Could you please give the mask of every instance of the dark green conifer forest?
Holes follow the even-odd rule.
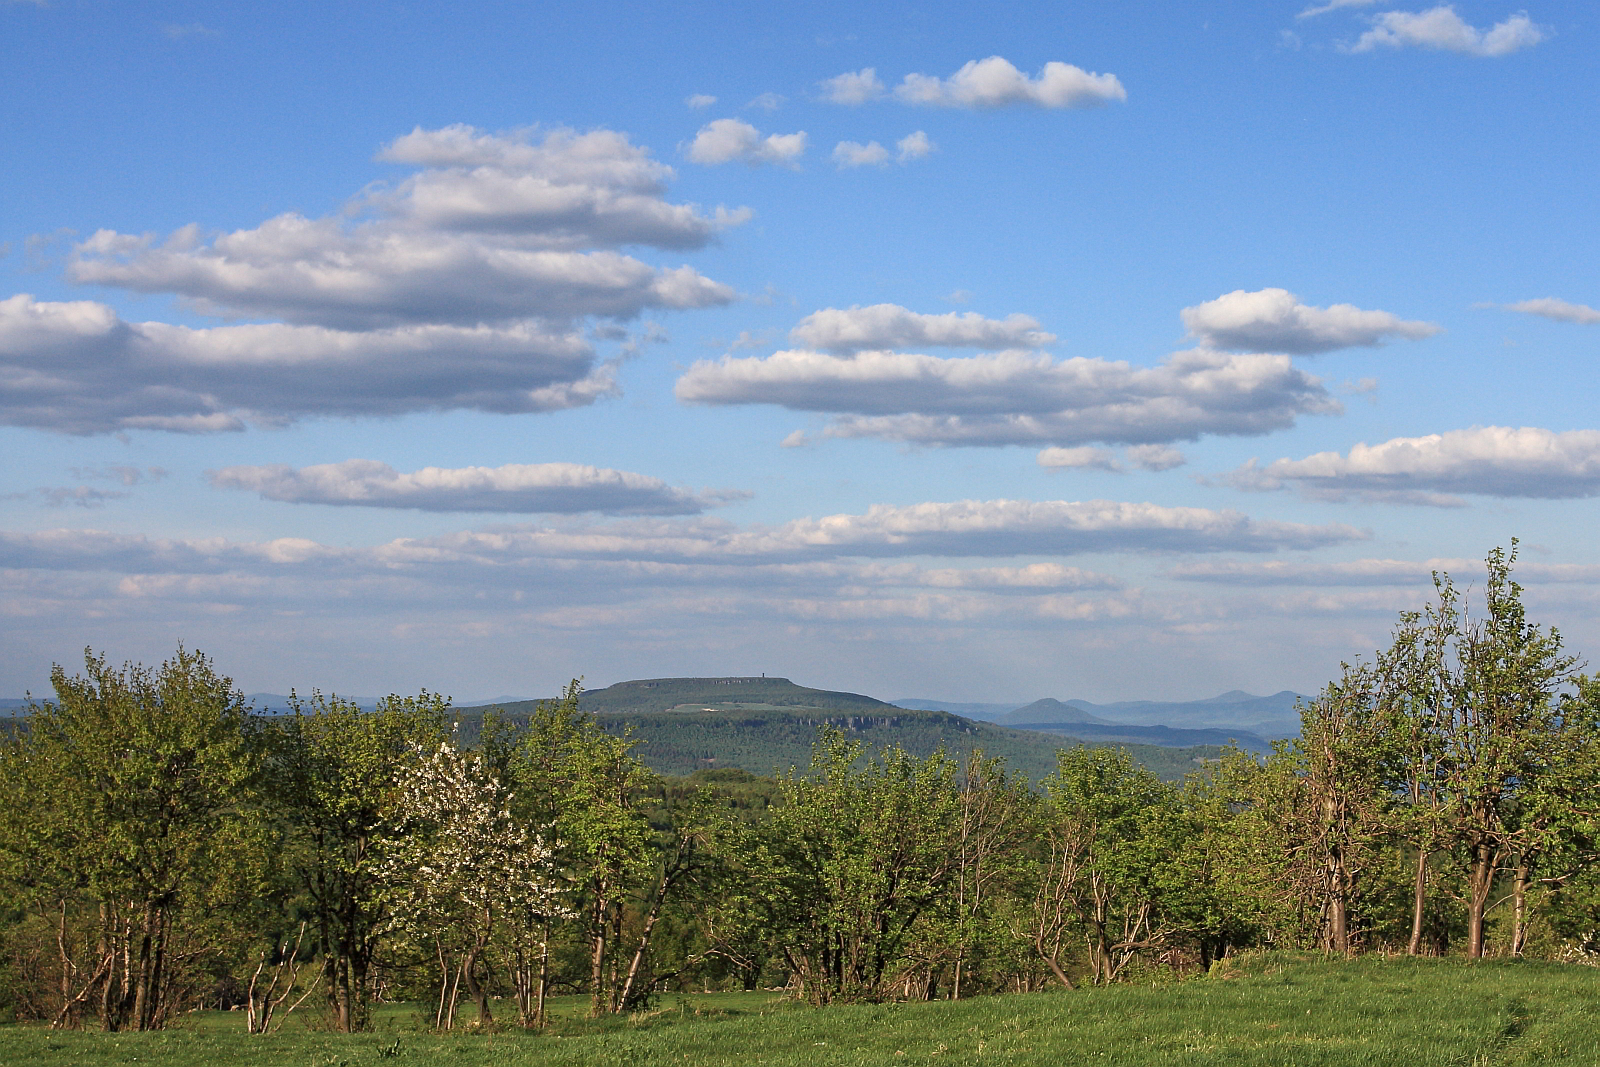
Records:
[[[1482,584],[1465,590],[1441,573],[1427,609],[1398,616],[1389,646],[1348,665],[1301,709],[1301,734],[1264,757],[1233,748],[1171,783],[1119,748],[1061,748],[1048,772],[1031,778],[995,754],[874,748],[844,729],[820,731],[808,766],[771,779],[728,768],[666,778],[647,767],[632,736],[609,731],[579,708],[579,684],[513,721],[489,712],[465,737],[447,700],[430,692],[387,698],[371,711],[314,691],[284,716],[255,714],[217,663],[183,647],[160,666],[116,665],[91,650],[80,669],[54,668],[53,695],[12,720],[0,754],[0,1014],[58,1029],[161,1030],[195,1007],[237,1008],[241,1030],[270,1033],[294,1013],[341,1032],[362,1031],[382,1002],[424,1002],[430,1028],[544,1027],[550,997],[582,994],[594,1017],[636,1012],[666,991],[780,989],[811,1005],[937,999],[1120,983],[1201,972],[1248,949],[1593,960],[1600,947],[1600,685],[1554,631],[1526,618],[1512,552],[1491,552]]]

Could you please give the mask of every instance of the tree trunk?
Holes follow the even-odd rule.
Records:
[[[1472,861],[1469,873],[1468,896],[1468,937],[1467,956],[1471,959],[1482,959],[1485,947],[1485,921],[1487,908],[1498,866],[1498,854],[1487,842],[1477,842],[1472,849]]]
[[[73,1001],[71,986],[72,964],[67,945],[67,901],[64,895],[60,901],[59,917],[56,931],[57,937],[58,961],[60,969],[59,990],[62,1003],[62,1028],[76,1029],[76,1014],[71,1008]]]
[[[1336,859],[1331,863],[1331,882],[1329,904],[1329,944],[1332,951],[1348,956],[1350,951],[1348,921],[1347,877],[1341,862]]]
[[[606,954],[607,928],[606,904],[602,897],[595,901],[590,965],[591,977],[591,1017],[598,1017],[605,1013],[607,1002],[606,991],[604,987],[604,967]]]
[[[135,980],[132,1019],[134,1029],[139,1030],[147,1029],[145,1024],[147,1007],[151,993],[152,940],[155,908],[153,902],[147,902],[145,909],[144,920],[140,941],[138,968]]]
[[[537,991],[537,1004],[535,1018],[537,1026],[542,1029],[546,1026],[546,1001],[548,988],[549,970],[549,934],[547,926],[542,937],[539,977]]]
[[[658,919],[666,894],[666,886],[653,902],[645,920],[636,949],[632,957],[621,992],[618,1005],[619,1010],[628,1010],[632,999],[634,988],[648,950],[654,927]]]
[[[1427,867],[1429,852],[1419,846],[1414,884],[1412,925],[1407,955],[1416,956],[1421,953],[1424,925]]]
[[[469,993],[473,997],[477,1013],[477,1018],[479,1029],[488,1027],[492,1022],[489,1004],[487,982],[480,983],[476,975],[477,963],[480,958],[483,945],[481,939],[467,952],[462,962],[461,971]]]
[[[1527,893],[1531,879],[1531,868],[1525,859],[1519,859],[1515,872],[1514,895],[1514,922],[1511,947],[1511,955],[1520,957],[1524,951],[1527,935]]]

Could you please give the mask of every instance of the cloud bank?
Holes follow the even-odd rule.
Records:
[[[156,322],[123,322],[108,306],[90,301],[43,302],[23,293],[0,302],[0,422],[80,433],[149,429],[202,433],[319,415],[384,415],[463,408],[507,413],[547,411],[587,404],[616,390],[613,376],[581,334],[582,319],[629,320],[650,309],[693,309],[730,303],[736,293],[687,266],[657,267],[621,250],[632,245],[672,251],[701,248],[750,212],[669,202],[664,193],[673,171],[616,131],[527,130],[497,135],[459,125],[408,133],[381,149],[379,159],[417,169],[399,182],[369,187],[337,214],[315,219],[288,212],[249,230],[210,235],[191,224],[164,238],[102,230],[73,247],[66,271],[72,281],[178,296],[202,312],[284,321],[197,329]]]
[[[504,413],[542,412],[587,405],[616,391],[612,366],[597,363],[591,346],[575,331],[554,332],[534,321],[490,326],[414,325],[361,332],[277,323],[196,329],[156,322],[128,323],[108,306],[94,302],[40,302],[23,293],[0,302],[0,424],[87,434],[142,429],[197,433],[242,429],[248,421],[279,424],[313,416],[387,416],[410,412],[467,409]]]
[[[1302,304],[1297,296],[1278,287],[1249,292],[1239,289],[1211,301],[1183,309],[1179,314],[1189,334],[1206,347],[1251,352],[1277,352],[1301,355],[1318,354],[1350,347],[1377,347],[1390,338],[1421,339],[1439,333],[1441,328],[1431,323],[1403,320],[1389,312],[1364,310],[1345,303],[1322,308]]]
[[[1354,498],[1367,501],[1459,506],[1464,502],[1453,493],[1512,498],[1567,499],[1600,495],[1600,431],[1580,430],[1556,433],[1542,428],[1486,426],[1418,437],[1392,439],[1375,445],[1357,444],[1346,454],[1325,451],[1300,460],[1280,459],[1261,467],[1252,461],[1229,476],[1231,483],[1241,488],[1271,490],[1293,485],[1316,499],[1340,501]]]
[[[612,515],[691,515],[750,495],[735,491],[697,492],[671,486],[657,478],[623,471],[569,463],[510,464],[495,468],[473,467],[451,469],[432,467],[402,474],[382,462],[357,459],[296,469],[285,465],[227,467],[208,474],[214,487],[254,490],[266,499],[284,502],[413,509],[441,512],[479,512],[568,514],[594,512]]]
[[[314,220],[289,212],[255,229],[206,237],[197,226],[184,227],[166,239],[101,230],[75,248],[67,273],[72,280],[144,292],[178,294],[213,312],[270,317],[339,329],[374,329],[414,323],[473,325],[539,318],[563,320],[587,316],[632,317],[649,308],[695,308],[729,303],[734,291],[685,267],[661,269],[615,250],[630,244],[677,250],[702,247],[722,228],[744,220],[747,211],[704,215],[691,205],[671,204],[661,194],[672,171],[614,131],[487,134],[470,127],[452,126],[437,130],[416,130],[387,146],[378,158],[425,168],[395,187],[366,192],[340,214]]]
[[[1012,351],[960,359],[871,350],[843,357],[795,349],[760,358],[725,358],[694,363],[676,384],[676,395],[684,402],[706,404],[773,404],[793,410],[834,414],[826,433],[834,437],[875,437],[927,445],[1092,444],[1164,444],[1208,434],[1255,435],[1292,426],[1299,415],[1343,410],[1317,379],[1294,367],[1287,356],[1227,354],[1201,350],[1176,353],[1157,367],[1141,368],[1122,362],[1080,358],[1057,361],[1046,355]]]

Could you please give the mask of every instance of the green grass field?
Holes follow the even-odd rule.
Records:
[[[764,1064],[772,1067],[928,1063],[1147,1065],[1378,1065],[1486,1067],[1505,1064],[1600,1064],[1600,969],[1542,963],[1363,959],[1347,963],[1265,956],[1183,983],[982,998],[956,1003],[853,1006],[817,1010],[781,1002],[771,994],[715,994],[668,999],[655,1013],[596,1024],[579,1019],[580,1001],[563,1000],[551,1033],[431,1034],[418,1030],[417,1009],[388,1007],[379,1014],[376,1032],[350,1036],[311,1031],[296,1023],[267,1038],[244,1035],[238,1015],[201,1014],[184,1030],[142,1035],[59,1033],[18,1026],[0,1028],[0,1062],[10,1067],[73,1064],[227,1065],[234,1067],[353,1067],[370,1064],[522,1067],[631,1067]]]

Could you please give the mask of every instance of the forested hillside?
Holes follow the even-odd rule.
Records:
[[[1222,756],[1221,735],[1185,747],[1094,738],[1005,728],[941,712],[912,711],[874,701],[874,706],[829,709],[752,705],[721,711],[696,705],[687,710],[592,714],[593,721],[606,732],[636,741],[635,754],[646,766],[663,775],[687,775],[707,768],[732,767],[763,775],[783,775],[793,768],[806,768],[821,729],[835,729],[873,749],[894,745],[922,758],[942,749],[958,759],[977,749],[1004,758],[1012,769],[1036,781],[1052,771],[1058,748],[1108,744],[1127,750],[1137,763],[1166,781],[1176,781]],[[476,744],[484,713],[495,714],[497,709],[462,709],[454,713],[461,723],[460,737],[466,744]],[[533,713],[525,704],[508,704],[497,710],[502,720],[516,728],[525,727]],[[583,707],[587,692],[578,699]]]

